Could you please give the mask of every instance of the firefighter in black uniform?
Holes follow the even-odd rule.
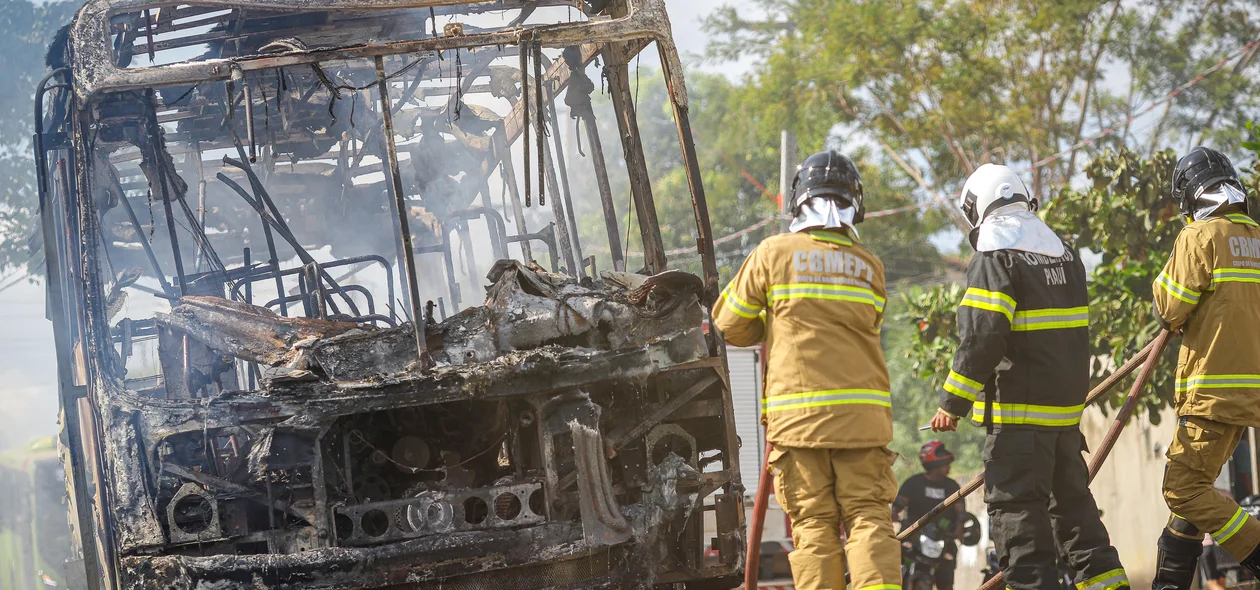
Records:
[[[1078,590],[1111,590],[1130,586],[1088,486],[1088,470],[1081,452],[1087,449],[1079,425],[1089,385],[1088,300],[1084,265],[1059,237],[1034,214],[1038,203],[1015,173],[1007,167],[985,163],[965,182],[959,206],[974,228],[969,237],[976,251],[967,268],[968,287],[958,311],[960,343],[931,425],[938,431],[955,430],[959,419],[970,412],[973,421],[989,430],[984,449],[985,493],[992,533],[1008,588],[1019,590],[1059,588],[1056,538],[1074,573]]]

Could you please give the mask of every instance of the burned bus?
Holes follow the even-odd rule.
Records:
[[[37,90],[35,143],[49,302],[55,332],[70,512],[90,588],[320,588],[731,588],[743,570],[743,492],[723,345],[707,323],[718,280],[681,68],[662,0],[197,0],[88,0],[48,53],[52,70]],[[695,238],[691,272],[669,266],[635,102],[634,66],[641,54],[658,58],[669,102],[651,107],[675,127],[690,219],[668,219]]]

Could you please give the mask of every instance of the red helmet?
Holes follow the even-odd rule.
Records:
[[[923,444],[919,450],[919,457],[921,464],[925,470],[931,470],[952,463],[956,457],[947,449],[942,441],[938,440],[932,440]]]

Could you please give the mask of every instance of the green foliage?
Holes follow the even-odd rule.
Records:
[[[1108,150],[1085,167],[1092,188],[1084,192],[1065,189],[1046,206],[1043,214],[1048,224],[1060,234],[1074,240],[1076,247],[1100,253],[1103,258],[1091,275],[1090,290],[1091,351],[1096,360],[1093,369],[1097,381],[1111,373],[1114,368],[1137,352],[1160,331],[1152,311],[1153,281],[1162,269],[1177,237],[1184,225],[1167,193],[1177,158],[1171,150],[1157,152],[1149,161],[1126,149],[1117,152]],[[1144,402],[1156,421],[1158,409],[1172,402],[1176,346],[1170,346],[1144,391]],[[1113,404],[1118,404],[1131,378],[1118,387],[1110,399]]]
[[[985,162],[1033,162],[1059,152],[1164,96],[1260,35],[1260,21],[1247,15],[1255,10],[1250,0],[1230,0],[1208,3],[1179,0],[1158,3],[1088,0],[1022,2],[904,0],[892,7],[886,0],[757,0],[765,20],[749,21],[731,7],[714,13],[706,25],[720,40],[709,48],[712,59],[762,58],[742,92],[745,103],[758,106],[746,115],[763,129],[794,128],[809,142],[829,134],[834,123],[852,130],[865,130],[903,157],[921,164],[926,181],[940,194],[951,194],[971,170]],[[1239,138],[1236,127],[1211,134],[1212,123],[1246,119],[1257,112],[1260,77],[1249,75],[1260,61],[1244,61],[1233,70],[1225,68],[1177,95],[1158,115],[1155,127],[1146,131],[1147,155],[1171,141],[1204,141],[1234,145]],[[1032,171],[1031,186],[1044,198],[1073,178],[1086,154],[1071,154]],[[1090,150],[1138,143],[1127,125],[1090,146]],[[1128,74],[1128,84],[1100,84],[1103,77],[1118,72]]]
[[[903,356],[910,360],[910,367],[917,378],[923,380],[934,392],[943,386],[945,378],[950,370],[952,356],[957,340],[957,321],[956,310],[963,296],[963,289],[957,284],[935,285],[927,289],[915,288],[901,295],[899,302],[903,307],[893,318],[894,322],[907,326],[912,332],[908,349],[903,351]]]
[[[37,204],[34,167],[30,141],[33,132],[33,98],[36,84],[45,73],[44,56],[48,43],[57,29],[68,22],[81,3],[71,1],[34,3],[29,0],[8,0],[0,3],[0,28],[6,32],[0,39],[0,89],[0,273],[27,267],[35,270],[41,257],[32,256],[27,244],[36,232]]]
[[[932,439],[941,439],[958,458],[953,468],[955,477],[978,472],[982,469],[981,454],[985,432],[981,429],[963,426],[957,432],[937,433],[919,430],[920,426],[927,425],[937,408],[936,399],[939,384],[929,377],[925,367],[916,366],[916,359],[905,350],[919,340],[913,334],[919,329],[917,324],[895,318],[886,322],[884,328],[884,340],[885,354],[891,379],[894,417],[894,440],[890,448],[904,457],[893,466],[899,482],[921,470],[917,457],[918,447]],[[953,307],[949,307],[947,315],[953,316]],[[904,305],[903,299],[898,298],[898,305]]]

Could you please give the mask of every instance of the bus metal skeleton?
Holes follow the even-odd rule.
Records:
[[[728,588],[737,584],[744,565],[743,499],[724,348],[704,324],[718,285],[706,204],[689,126],[685,84],[662,0],[457,2],[449,0],[88,0],[49,57],[54,70],[37,90],[35,144],[50,305],[56,340],[71,519],[91,588],[125,588]],[[630,60],[651,45],[659,54],[690,192],[700,276],[668,268],[628,72]],[[644,267],[628,272],[614,186],[632,201]],[[578,213],[585,197],[598,222],[580,233]],[[606,79],[611,104],[595,100],[593,75]],[[564,114],[582,123],[575,136],[564,140]],[[715,521],[717,536],[704,539],[704,519]],[[615,138],[598,124],[615,117]]]

